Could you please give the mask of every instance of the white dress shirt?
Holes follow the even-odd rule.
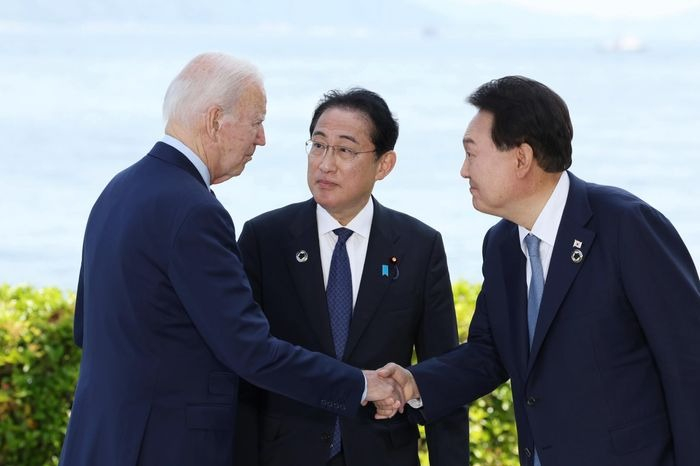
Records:
[[[531,271],[530,260],[524,238],[530,233],[536,236],[540,239],[540,255],[545,283],[556,237],[568,196],[570,182],[567,172],[564,170],[555,188],[546,204],[536,220],[530,232],[522,226],[518,226],[521,249],[526,258],[526,278],[528,293],[532,273]]]
[[[346,243],[346,248],[349,260],[352,281],[353,297],[353,309],[358,295],[367,250],[373,215],[373,203],[371,197],[367,203],[357,215],[344,227],[353,231]],[[319,239],[320,255],[325,286],[327,287],[330,267],[333,251],[339,237],[332,231],[343,226],[322,207],[317,205],[316,213]]]
[[[366,205],[345,227],[353,231],[346,243],[346,249],[350,265],[353,294],[353,310],[357,297],[366,255],[373,214],[373,204],[371,196]],[[320,254],[325,288],[327,286],[332,256],[338,237],[332,230],[344,227],[322,207],[318,204],[316,212]],[[365,376],[365,388],[361,398],[362,402],[366,399],[368,387]]]

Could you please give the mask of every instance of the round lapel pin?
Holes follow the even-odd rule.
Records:
[[[306,262],[308,259],[308,254],[305,250],[301,250],[297,252],[295,257],[296,257],[297,262],[302,263]]]
[[[584,256],[581,250],[579,249],[574,249],[571,255],[571,261],[577,264],[583,261]]]

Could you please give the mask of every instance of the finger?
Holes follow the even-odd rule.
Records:
[[[385,366],[381,368],[376,371],[379,376],[387,378],[392,377],[392,376],[396,371],[396,364],[390,362],[385,365]]]
[[[375,414],[375,419],[388,419],[394,416],[396,412],[395,410],[383,410],[379,411],[379,409]]]

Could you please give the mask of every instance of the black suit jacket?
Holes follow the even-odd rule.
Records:
[[[520,246],[517,225],[504,220],[490,229],[484,241],[484,281],[471,325],[468,342],[448,354],[412,368],[424,402],[423,413],[428,420],[490,391],[509,377],[512,383],[521,465],[532,465],[533,448],[537,448],[543,466],[693,466],[699,464],[700,408],[700,281],[689,253],[671,223],[652,207],[621,189],[587,183],[570,174],[570,189],[557,235],[544,288],[532,349],[528,351],[526,271],[526,261]],[[581,250],[584,260],[577,262],[571,257],[575,249]]]
[[[360,368],[375,369],[391,361],[404,365],[410,364],[414,346],[419,360],[441,354],[457,345],[457,333],[453,298],[442,239],[438,232],[409,216],[386,208],[374,200],[374,213],[365,262],[343,361]],[[310,200],[266,213],[245,223],[239,241],[239,246],[255,297],[268,317],[273,335],[313,350],[333,355],[334,350],[327,307],[319,249],[315,202]],[[324,465],[328,459],[329,447],[335,416],[270,392],[262,391],[243,398],[237,440],[239,447],[248,449],[244,464],[256,464],[251,457],[258,445],[261,465]],[[348,466],[396,465],[417,465],[417,429],[403,414],[382,422],[373,420],[374,409],[371,405],[363,408],[363,415],[353,420],[341,419],[343,447]],[[468,428],[465,408],[461,407],[426,429],[432,466],[462,466],[468,464]],[[308,260],[300,263],[295,256],[302,250],[308,252]],[[389,276],[382,275],[383,265],[389,265]],[[395,268],[390,260],[392,256],[399,260]],[[258,430],[252,428],[257,416]],[[253,437],[259,432],[259,444]]]

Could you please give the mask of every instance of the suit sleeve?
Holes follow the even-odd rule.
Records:
[[[434,240],[426,273],[423,316],[416,342],[416,352],[419,361],[443,354],[458,345],[458,335],[453,296],[444,247],[441,236],[437,233]],[[439,420],[425,425],[430,464],[434,466],[463,466],[469,464],[469,436],[467,410],[467,406],[459,406]]]
[[[83,308],[83,292],[84,288],[83,281],[83,265],[81,262],[81,265],[76,295],[74,315],[74,324],[73,331],[75,344],[82,349],[83,341],[83,327],[84,329],[83,321],[84,317]]]
[[[258,450],[259,446],[260,407],[262,390],[245,380],[241,379],[239,384],[235,442],[234,454],[235,454],[234,464],[254,466],[259,464]],[[238,246],[243,264],[253,292],[253,298],[262,307],[261,297],[260,262],[257,246],[257,239],[252,223],[248,222],[244,225],[238,241]]]
[[[678,466],[697,464],[697,443],[700,438],[700,347],[698,340],[700,333],[700,283],[697,272],[689,253],[675,229],[665,217],[648,205],[642,204],[632,211],[621,221],[619,242],[621,274],[626,294],[642,327],[661,376],[673,440],[675,460]]]
[[[508,377],[493,339],[487,306],[488,281],[485,280],[476,302],[475,312],[470,325],[468,341],[445,354],[420,363],[409,368],[414,376],[420,392],[423,403],[420,413],[425,421],[429,423],[446,415],[455,409],[489,393],[506,381]],[[486,256],[488,237],[488,233],[484,242],[484,256]]]
[[[342,415],[351,416],[358,412],[364,387],[364,378],[361,371],[322,354],[311,352],[272,337],[269,332],[269,325],[259,306],[255,303],[235,242],[235,233],[230,216],[219,203],[203,203],[192,208],[175,233],[170,255],[168,270],[172,285],[196,328],[214,355],[225,365],[242,377],[261,387],[284,395],[304,403]]]

